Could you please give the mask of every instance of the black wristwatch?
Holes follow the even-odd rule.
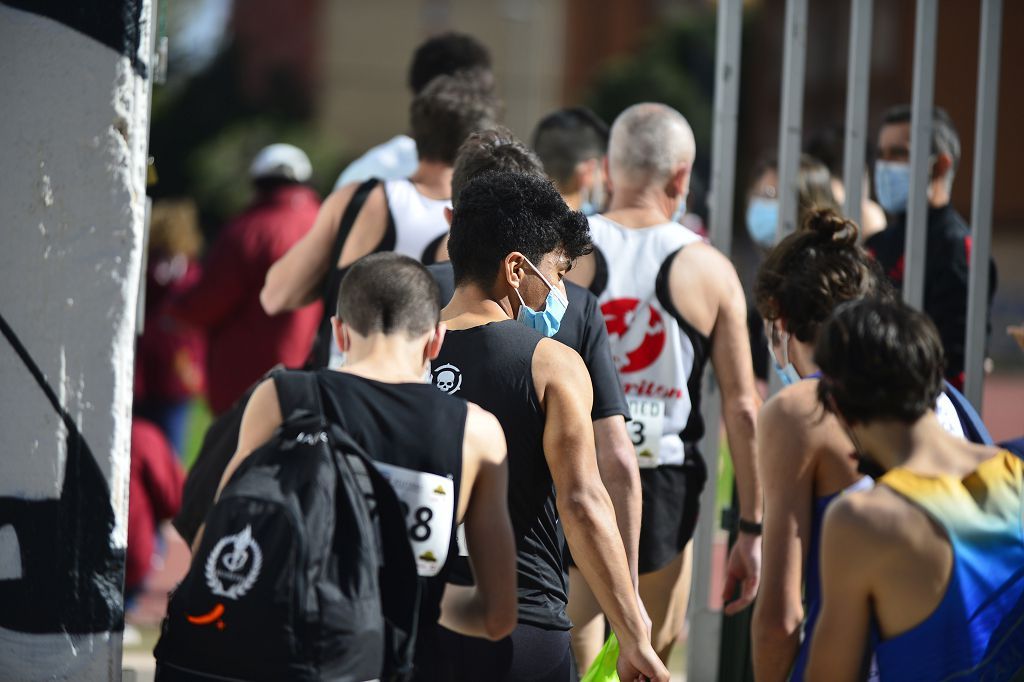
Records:
[[[749,521],[740,517],[738,521],[737,526],[739,532],[757,536],[761,535],[763,531],[763,527],[762,523]]]

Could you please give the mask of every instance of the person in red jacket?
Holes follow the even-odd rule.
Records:
[[[256,195],[251,205],[226,226],[213,245],[204,263],[202,275],[195,285],[170,301],[170,314],[206,330],[208,343],[207,360],[207,397],[214,415],[223,413],[262,375],[278,363],[293,367],[301,365],[308,355],[321,315],[321,304],[317,302],[299,309],[271,317],[264,312],[258,298],[268,268],[309,230],[315,220],[320,204],[318,195],[305,183],[311,176],[311,163],[303,151],[291,145],[275,144],[260,150],[249,169]]]
[[[184,481],[184,473],[162,431],[152,422],[137,415],[133,417],[131,435],[129,499],[125,584],[125,593],[130,601],[142,587],[150,571],[159,525],[163,521],[174,516],[180,508]]]

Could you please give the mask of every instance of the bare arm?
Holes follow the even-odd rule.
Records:
[[[276,429],[283,421],[273,380],[267,378],[253,392],[246,406],[240,426],[238,445],[234,454],[223,472],[214,500],[218,500],[224,487],[244,460],[258,447],[270,439]],[[205,523],[197,531],[192,546],[193,555],[201,544]]]
[[[813,496],[813,468],[806,428],[789,404],[788,389],[764,406],[758,424],[758,453],[765,495],[764,546],[760,594],[755,609],[752,627],[753,661],[756,678],[762,682],[784,681],[788,678],[800,646],[800,630],[804,615],[802,600],[803,567],[809,544]]]
[[[505,439],[501,425],[491,414],[471,404],[467,424],[463,458],[470,466],[464,465],[463,486],[470,485],[472,489],[464,517],[467,542],[475,583],[472,587],[447,585],[441,606],[441,625],[465,635],[496,640],[507,636],[517,623],[516,568],[516,549],[507,503],[508,480]],[[467,481],[466,470],[474,471],[473,480]]]
[[[382,185],[375,187],[367,197],[344,243],[339,263],[329,262],[343,215],[360,184],[351,184],[329,195],[322,205],[312,229],[269,269],[260,296],[261,303],[268,315],[296,309],[316,300],[329,270],[335,266],[345,267],[374,250],[380,243],[386,231],[386,198]]]
[[[713,247],[703,244],[694,244],[680,252],[670,274],[670,285],[674,302],[690,323],[711,336],[711,359],[721,393],[722,414],[735,471],[741,517],[747,521],[760,522],[762,515],[762,495],[755,452],[756,416],[761,403],[755,384],[747,329],[746,304],[741,285],[732,263]],[[734,614],[750,605],[757,593],[760,576],[760,537],[741,532],[729,555],[727,576],[723,591],[726,614]],[[738,585],[741,596],[732,600]]]
[[[871,615],[870,567],[864,564],[871,560],[870,539],[866,536],[855,499],[862,495],[856,493],[841,497],[831,504],[824,520],[821,551],[823,605],[813,636],[806,679],[834,682],[854,682],[860,679]]]
[[[638,585],[637,559],[642,507],[642,496],[637,459],[622,416],[618,415],[593,421],[598,466],[601,478],[610,497],[613,506],[619,533],[622,539],[634,588]]]
[[[598,470],[591,421],[592,387],[584,364],[576,352],[554,341],[542,340],[534,353],[533,372],[546,416],[543,442],[545,455],[557,492],[557,506],[568,543],[578,567],[589,584],[621,643],[620,677],[633,680],[638,672],[657,681],[668,680],[668,674],[651,647],[632,583],[622,540],[617,530],[613,507]]]

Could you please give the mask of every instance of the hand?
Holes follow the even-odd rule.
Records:
[[[734,615],[750,605],[756,596],[760,580],[761,558],[761,537],[741,532],[730,552],[727,567],[727,575],[722,595],[725,604],[724,613],[728,615]],[[730,602],[738,586],[740,587],[740,596]]]
[[[631,647],[620,646],[620,652],[617,664],[618,679],[622,682],[669,682],[670,678],[669,672],[653,649],[649,641],[642,641]]]

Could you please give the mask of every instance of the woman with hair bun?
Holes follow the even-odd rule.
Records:
[[[764,319],[772,363],[785,387],[764,404],[759,416],[757,449],[765,498],[762,585],[754,613],[752,632],[755,676],[759,681],[802,680],[813,628],[820,606],[818,544],[825,507],[843,491],[871,486],[871,479],[857,471],[854,447],[834,416],[824,413],[817,401],[818,370],[812,356],[819,331],[836,306],[855,299],[891,296],[890,287],[873,260],[857,242],[858,227],[829,208],[807,211],[802,229],[786,237],[768,255],[759,272],[755,287],[756,306]]]

